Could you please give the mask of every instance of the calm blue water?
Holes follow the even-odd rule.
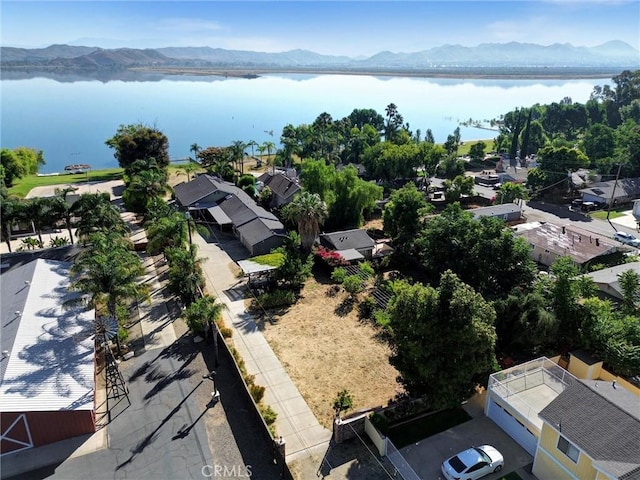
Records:
[[[189,148],[194,142],[202,146],[225,146],[236,140],[263,142],[272,140],[278,147],[282,128],[287,124],[312,123],[319,114],[326,111],[335,119],[345,117],[355,108],[372,108],[382,114],[389,103],[395,103],[412,130],[432,130],[436,141],[443,143],[463,119],[481,120],[495,118],[517,107],[556,102],[568,96],[576,102],[586,102],[595,85],[611,83],[605,79],[559,80],[464,80],[333,75],[271,75],[253,79],[229,79],[189,77],[170,77],[156,81],[83,81],[63,82],[42,78],[1,81],[1,146],[11,148],[24,145],[44,150],[46,163],[40,173],[62,172],[66,164],[88,163],[95,169],[118,166],[113,153],[103,142],[114,134],[120,124],[143,123],[157,126],[169,137],[171,158],[177,160],[191,155]],[[493,138],[496,132],[461,127],[462,140]]]

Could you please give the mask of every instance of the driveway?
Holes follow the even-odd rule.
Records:
[[[499,473],[495,473],[483,478],[487,480],[496,480],[508,473],[521,468],[533,462],[533,458],[490,419],[483,416],[466,422],[446,431],[401,449],[401,453],[421,478],[433,480],[440,480],[444,478],[441,473],[440,466],[443,461],[461,451],[473,446],[488,444],[497,448],[503,455],[505,460],[504,469]]]

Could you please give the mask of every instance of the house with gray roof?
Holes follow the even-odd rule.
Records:
[[[596,183],[586,188],[580,189],[579,192],[581,193],[583,202],[592,202],[604,204],[620,205],[630,203],[635,199],[640,198],[640,177],[624,178],[622,179]]]
[[[265,172],[257,179],[260,190],[265,187],[269,187],[273,194],[269,207],[278,207],[290,203],[294,197],[301,189],[297,180],[291,178],[283,172],[277,171],[275,172]]]
[[[203,223],[214,224],[221,228],[228,227],[233,231],[252,256],[260,255],[268,253],[273,249],[281,246],[286,232],[284,226],[275,215],[261,207],[243,190],[232,184],[210,175],[200,175],[190,182],[178,184],[174,188],[177,202],[181,207],[190,211],[193,216]]]
[[[587,273],[584,276],[591,278],[600,292],[609,297],[612,297],[617,300],[623,300],[623,295],[619,280],[619,275],[626,271],[631,270],[640,275],[640,262],[631,262],[612,267]]]
[[[375,242],[367,233],[365,229],[352,229],[352,230],[332,232],[333,233],[324,233],[319,236],[320,245],[330,250],[338,252],[345,260],[349,261],[367,259],[371,259],[374,252]]]
[[[541,480],[549,480],[561,478],[587,480],[614,479],[635,480],[640,479],[640,397],[613,381],[589,380],[577,380],[568,386],[539,413],[543,426],[533,465],[533,474]]]
[[[514,203],[506,203],[504,204],[494,205],[476,208],[468,211],[473,215],[475,219],[485,216],[498,218],[503,220],[507,223],[516,222],[522,220],[522,208],[518,205]]]

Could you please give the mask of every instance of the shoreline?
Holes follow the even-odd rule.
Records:
[[[216,76],[253,79],[265,75],[289,74],[310,75],[325,75],[366,76],[424,78],[461,79],[475,79],[484,80],[488,79],[539,80],[546,79],[550,80],[557,79],[610,79],[621,72],[562,72],[554,71],[547,73],[528,70],[520,72],[509,73],[497,70],[495,74],[488,70],[483,72],[465,71],[458,72],[449,70],[438,71],[426,70],[376,70],[322,69],[318,68],[302,69],[290,68],[262,69],[258,68],[250,69],[233,68],[225,69],[209,67],[203,68],[175,67],[134,67],[126,70],[134,72],[173,75]]]

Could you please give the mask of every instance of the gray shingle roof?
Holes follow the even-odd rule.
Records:
[[[284,236],[285,230],[280,223],[280,228],[271,228],[265,222],[270,222],[259,218],[254,218],[254,219],[237,228],[244,239],[253,245],[255,245],[275,235],[280,236]],[[272,224],[271,227],[276,226]]]
[[[326,246],[335,250],[343,250],[354,249],[358,250],[367,249],[372,249],[375,244],[374,240],[370,238],[365,230],[361,229],[353,229],[353,230],[333,232],[320,235],[320,242]]]
[[[470,212],[476,219],[482,216],[491,216],[489,217],[498,216],[514,213],[522,211],[521,207],[513,203],[504,203],[506,204],[494,205],[485,207],[481,207],[470,210]]]
[[[191,206],[205,197],[216,191],[221,191],[230,194],[236,194],[243,191],[234,185],[223,181],[215,177],[206,175],[199,175],[194,179],[189,182],[179,184],[174,187],[174,191],[180,204],[186,207]]]
[[[300,191],[300,186],[285,175],[286,174],[278,173],[273,174],[269,172],[266,172],[257,179],[265,184],[264,185],[269,187],[275,194],[284,199],[292,196],[296,193]]]
[[[538,415],[593,459],[594,465],[622,480],[640,479],[640,398],[621,386],[613,387],[611,382],[588,380],[579,380],[569,386]]]
[[[632,262],[584,274],[593,280],[596,285],[601,286],[609,286],[612,291],[604,290],[606,293],[615,294],[618,298],[622,298],[622,291],[619,282],[618,275],[626,271],[631,270],[639,274],[640,274],[640,262]]]
[[[619,179],[616,186],[615,180],[595,183],[590,187],[578,190],[580,193],[594,195],[608,199],[612,197],[615,184],[615,194],[614,198],[618,198],[630,196],[640,196],[640,177],[631,178]]]

